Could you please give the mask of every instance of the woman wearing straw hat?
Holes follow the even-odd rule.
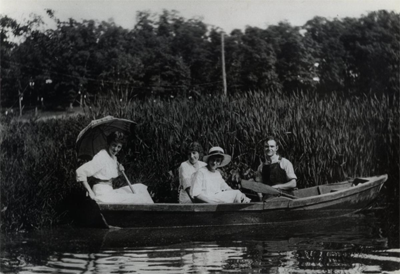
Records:
[[[179,168],[179,184],[180,182],[179,191],[179,203],[192,203],[192,197],[190,197],[191,178],[193,174],[201,168],[207,165],[199,159],[203,152],[202,146],[197,142],[193,142],[187,147],[187,152],[188,160],[182,163]]]
[[[209,150],[209,154],[202,159],[206,162],[207,166],[200,168],[193,176],[191,182],[192,187],[191,187],[190,191],[196,202],[209,203],[247,203],[251,200],[238,190],[234,190],[225,182],[217,168],[225,166],[231,162],[231,155],[224,154],[224,150],[220,147],[213,147]]]

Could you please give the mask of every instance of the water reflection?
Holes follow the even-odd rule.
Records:
[[[281,229],[262,226],[224,227],[180,229],[125,229],[117,230],[85,229],[73,227],[65,227],[52,230],[7,237],[2,237],[1,264],[1,273],[222,273],[380,273],[394,273],[400,271],[400,249],[389,244],[388,238],[380,233],[379,220],[357,216],[350,218],[310,224],[305,227],[295,227]]]

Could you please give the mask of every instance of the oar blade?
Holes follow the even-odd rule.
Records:
[[[242,178],[241,183],[242,187],[248,189],[252,190],[258,193],[268,194],[275,195],[281,195],[289,198],[296,199],[297,199],[297,197],[284,193],[281,192],[270,186],[257,182],[256,182],[253,180],[243,180]]]
[[[242,187],[248,189],[252,190],[258,193],[270,194],[275,195],[281,193],[277,190],[261,183],[257,182],[256,182],[253,180],[243,180],[242,178],[241,183]]]

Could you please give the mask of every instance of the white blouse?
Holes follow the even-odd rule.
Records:
[[[180,187],[181,185],[184,191],[187,187],[191,187],[191,178],[194,173],[201,168],[207,165],[206,164],[205,162],[199,161],[194,165],[191,164],[189,160],[188,160],[180,164],[179,171],[179,177]]]
[[[92,177],[96,178],[100,180],[110,180],[119,176],[117,157],[111,157],[109,153],[104,149],[103,149],[94,156],[92,160],[86,163],[79,167],[76,171],[76,179],[78,182],[87,181],[87,177]]]
[[[191,195],[194,197],[200,195],[198,194],[203,194],[207,196],[209,195],[213,195],[222,191],[231,189],[222,177],[219,171],[211,172],[206,168],[208,167],[203,167],[196,172],[193,176],[191,182]]]

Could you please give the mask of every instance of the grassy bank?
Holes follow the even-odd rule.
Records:
[[[228,180],[237,173],[246,178],[250,176],[262,157],[262,140],[269,135],[275,135],[281,139],[280,154],[293,162],[298,179],[298,186],[303,187],[341,180],[347,177],[375,175],[388,173],[392,180],[386,186],[394,196],[398,198],[399,164],[399,111],[397,98],[391,101],[384,97],[343,98],[338,96],[319,97],[314,94],[297,93],[289,97],[276,93],[252,92],[233,98],[176,99],[169,101],[152,100],[124,102],[110,100],[100,103],[84,115],[71,118],[42,121],[16,122],[3,118],[1,132],[1,212],[3,230],[37,228],[54,224],[63,219],[68,199],[73,193],[83,193],[83,188],[75,182],[75,170],[80,163],[75,155],[75,141],[79,131],[93,119],[109,115],[137,121],[136,133],[131,136],[119,159],[123,163],[132,182],[142,182],[148,186],[156,201],[173,202],[177,200],[177,167],[186,158],[184,152],[185,144],[197,139],[207,151],[211,146],[219,145],[233,156],[233,162],[224,169]]]

